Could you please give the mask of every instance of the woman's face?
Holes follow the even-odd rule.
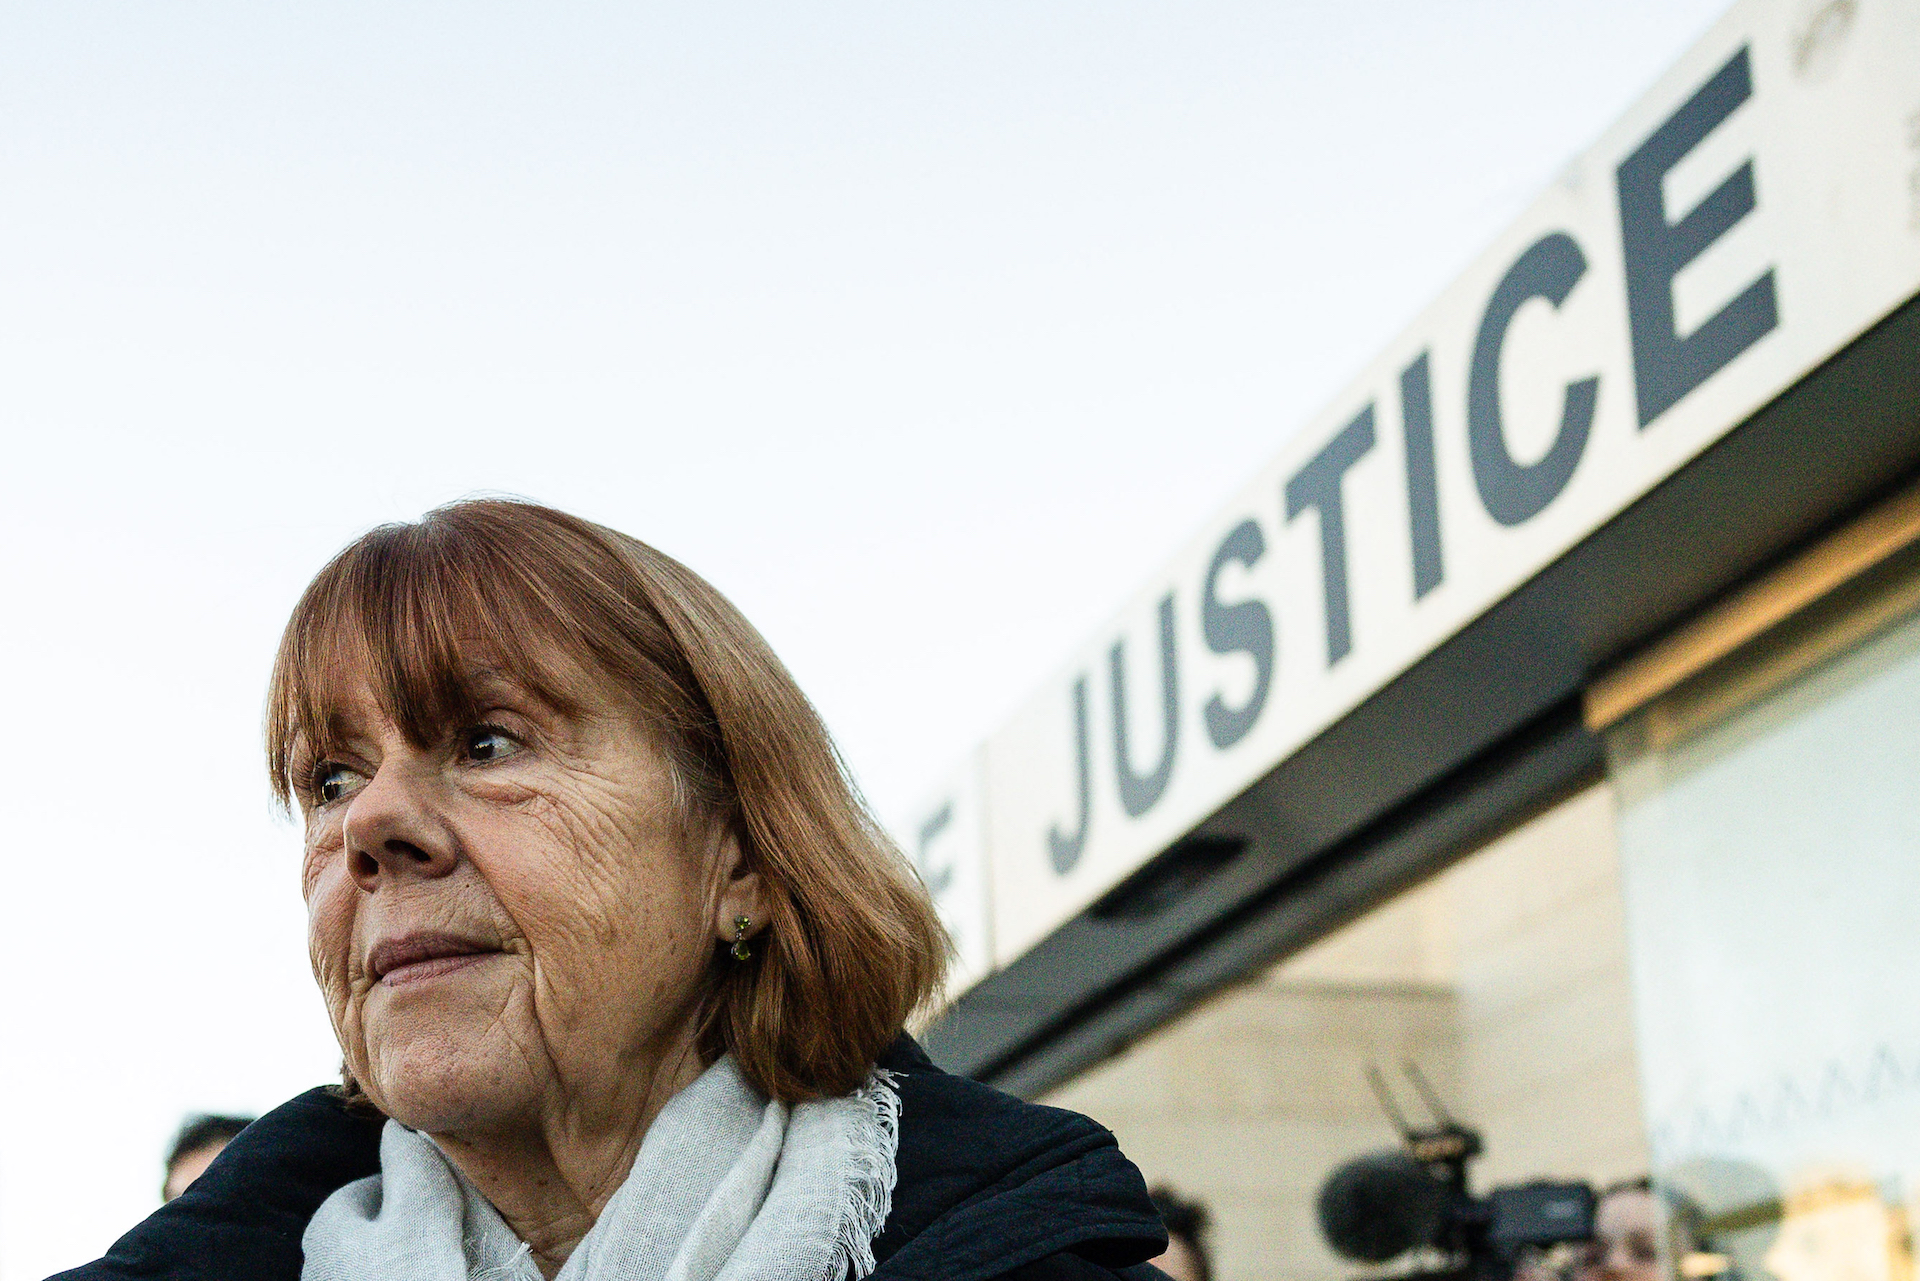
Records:
[[[757,882],[737,874],[738,852],[729,840],[691,849],[674,809],[668,769],[622,702],[605,689],[577,716],[563,715],[505,678],[477,675],[484,715],[424,748],[414,747],[382,711],[365,681],[341,712],[340,747],[321,756],[297,750],[292,765],[306,823],[304,886],[309,913],[311,960],[350,1071],[380,1109],[411,1127],[435,1134],[482,1135],[611,1119],[644,1101],[660,1074],[690,1064],[691,1019],[722,922],[746,905]],[[722,877],[720,902],[708,903],[708,877]]]
[[[1666,1281],[1659,1250],[1660,1210],[1651,1192],[1636,1188],[1617,1190],[1602,1198],[1596,1210],[1595,1234],[1580,1272],[1581,1281]]]

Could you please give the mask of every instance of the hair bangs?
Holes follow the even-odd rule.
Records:
[[[349,547],[320,573],[296,608],[284,635],[269,691],[268,750],[275,792],[283,804],[294,800],[296,758],[321,755],[340,746],[347,729],[346,709],[363,688],[414,747],[423,747],[478,719],[485,710],[483,680],[503,677],[565,714],[577,710],[557,661],[572,628],[551,614],[552,594],[480,539],[436,537],[430,522],[380,527]]]

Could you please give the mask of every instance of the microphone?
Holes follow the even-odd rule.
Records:
[[[1415,1247],[1434,1244],[1444,1228],[1449,1190],[1423,1163],[1404,1151],[1392,1150],[1365,1155],[1345,1163],[1331,1174],[1321,1189],[1317,1206],[1319,1225],[1325,1238],[1335,1251],[1351,1260],[1370,1263],[1386,1262]]]

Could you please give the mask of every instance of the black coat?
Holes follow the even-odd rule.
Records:
[[[1167,1239],[1138,1172],[1106,1129],[1075,1113],[1027,1104],[936,1068],[911,1038],[903,1036],[880,1062],[896,1073],[902,1102],[896,1185],[890,1215],[875,1245],[878,1281],[1165,1281],[1146,1261],[1163,1251]],[[188,1190],[118,1240],[103,1259],[60,1275],[54,1281],[299,1281],[303,1230],[322,1201],[343,1184],[378,1171],[379,1118],[349,1114],[329,1091],[316,1088],[250,1124]]]

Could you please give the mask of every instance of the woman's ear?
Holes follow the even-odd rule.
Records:
[[[768,924],[767,886],[760,874],[747,866],[737,836],[730,830],[722,835],[715,853],[715,867],[720,887],[713,924],[717,938],[724,942],[732,942],[741,937],[751,938],[762,932]],[[743,934],[738,928],[740,917],[748,922]]]

